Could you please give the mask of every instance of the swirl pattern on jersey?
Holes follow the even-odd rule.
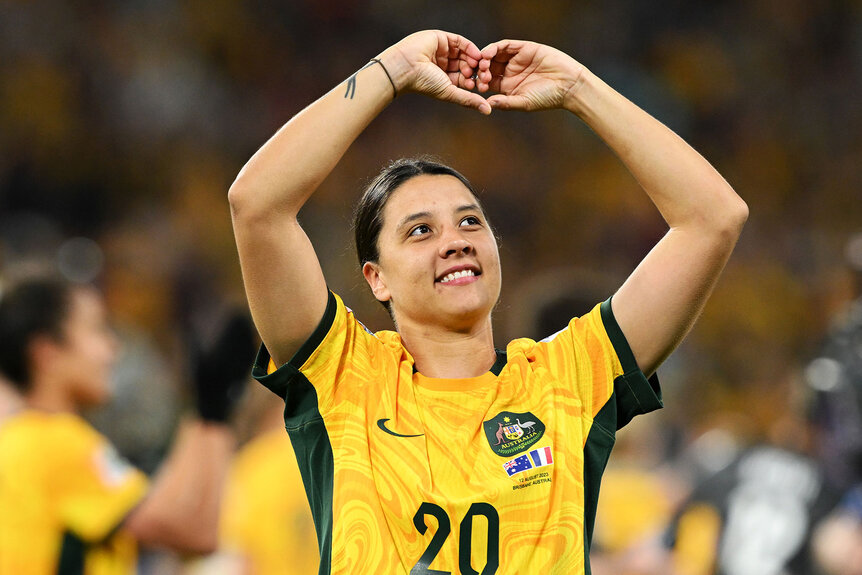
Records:
[[[331,564],[321,564],[321,573],[425,573],[431,570],[455,573],[584,573],[598,481],[620,421],[627,422],[628,413],[652,411],[661,405],[657,382],[649,382],[628,360],[631,354],[606,302],[542,342],[522,338],[510,342],[494,370],[474,378],[452,379],[428,378],[414,371],[414,362],[395,331],[368,332],[337,296],[331,293],[327,312],[317,331],[291,361],[277,369],[263,347],[255,368],[255,377],[291,402],[291,389],[307,389],[315,401],[303,416],[286,421],[294,444],[319,444],[324,429],[331,455],[331,502],[310,502],[317,516],[331,509],[333,527],[321,537],[331,537]],[[518,443],[521,437],[539,437],[538,441]],[[501,455],[498,441],[512,447]],[[299,465],[320,465],[309,459]],[[528,435],[541,426],[543,434]]]

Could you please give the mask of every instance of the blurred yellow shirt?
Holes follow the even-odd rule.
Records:
[[[118,527],[147,491],[148,481],[144,474],[120,458],[108,441],[79,416],[24,410],[0,420],[0,575],[36,575],[72,572],[88,575],[126,575],[136,572],[137,548],[135,541]]]
[[[315,575],[318,571],[318,545],[311,513],[294,453],[287,433],[282,429],[263,434],[250,441],[236,455],[226,486],[221,521],[222,552],[241,559],[244,572],[256,575]]]

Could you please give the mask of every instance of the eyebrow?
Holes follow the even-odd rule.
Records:
[[[396,229],[399,230],[417,220],[428,218],[434,215],[428,211],[424,211],[411,214],[405,217],[397,224]],[[470,211],[477,211],[481,212],[481,208],[475,203],[461,205],[455,209],[455,214]]]

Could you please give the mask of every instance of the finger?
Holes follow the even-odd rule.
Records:
[[[481,56],[482,60],[490,61],[496,56],[498,49],[498,43],[496,42],[488,45],[484,47],[481,51]]]
[[[471,91],[478,85],[475,79],[471,77],[467,78],[459,75],[457,78],[459,87],[466,90]]]
[[[489,83],[493,77],[493,75],[489,69],[482,69],[481,64],[476,72],[476,76],[478,81],[482,83]]]
[[[448,61],[446,67],[446,72],[451,72],[459,69],[463,75],[467,77],[473,76],[474,69],[478,67],[480,59],[464,50],[459,46],[450,44],[447,56]],[[477,54],[481,54],[476,47]]]
[[[508,96],[501,94],[495,94],[487,99],[487,102],[492,109],[507,110],[529,110],[528,101],[523,96]]]
[[[491,106],[485,98],[472,92],[452,86],[444,92],[441,99],[459,104],[466,107],[478,110],[482,114],[487,115],[491,113]]]
[[[482,57],[491,61],[506,62],[519,52],[526,43],[523,41],[506,39],[493,43],[487,46],[481,51]]]
[[[458,72],[449,74],[450,79],[453,85],[466,90],[471,91],[475,86],[476,82],[474,76],[466,76],[462,73]]]
[[[445,63],[445,70],[447,74],[458,73],[460,70],[460,61],[456,59],[447,59]]]
[[[455,48],[455,54],[462,53],[476,61],[480,60],[482,56],[481,52],[475,44],[462,36],[456,34],[446,33],[450,51]]]
[[[481,60],[473,58],[465,54],[462,54],[462,61],[466,63],[471,69],[477,68],[479,63]]]

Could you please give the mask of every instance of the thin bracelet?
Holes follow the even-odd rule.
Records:
[[[373,58],[369,61],[380,65],[387,77],[392,87],[393,91],[393,99],[397,98],[398,92],[397,94],[397,89],[393,80],[388,71],[381,61],[377,58]]]

